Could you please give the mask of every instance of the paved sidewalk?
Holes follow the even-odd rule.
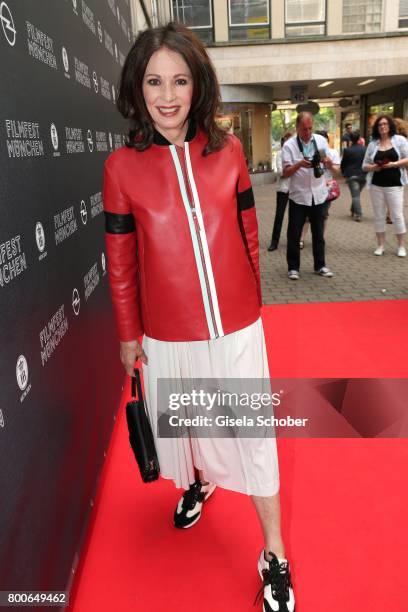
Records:
[[[396,299],[408,299],[408,257],[400,258],[396,256],[396,242],[392,225],[386,225],[386,253],[380,257],[372,255],[376,245],[371,205],[368,190],[364,189],[362,195],[363,220],[360,224],[351,219],[349,210],[351,201],[347,184],[341,182],[341,197],[332,204],[326,232],[326,262],[336,275],[332,278],[324,278],[314,274],[310,230],[306,238],[305,247],[301,253],[301,280],[295,281],[287,279],[286,246],[287,212],[286,213],[278,251],[268,252],[275,210],[276,194],[276,184],[254,187],[259,227],[261,275],[262,280],[263,300],[265,304],[282,303],[327,302]],[[405,218],[408,224],[408,189],[406,189],[404,210]]]

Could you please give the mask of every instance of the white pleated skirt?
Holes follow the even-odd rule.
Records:
[[[206,480],[226,489],[250,495],[271,496],[279,492],[279,472],[276,437],[260,438],[183,437],[165,438],[157,436],[158,400],[157,380],[161,378],[185,379],[210,378],[270,378],[262,321],[260,317],[256,322],[238,331],[216,339],[205,341],[175,342],[161,341],[144,336],[142,346],[148,358],[148,365],[143,364],[143,373],[146,405],[153,429],[162,478],[173,480],[176,487],[186,489],[195,481],[194,467],[202,470]]]

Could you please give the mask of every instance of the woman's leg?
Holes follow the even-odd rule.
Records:
[[[406,228],[403,210],[403,187],[391,187],[386,189],[386,194],[387,202],[397,241],[398,246],[404,246],[404,236],[406,232]]]
[[[279,493],[269,497],[250,496],[255,506],[264,536],[265,555],[268,560],[272,559],[268,552],[273,552],[279,558],[285,558],[285,550],[281,532],[280,503]]]
[[[348,185],[350,190],[352,201],[351,208],[353,215],[361,217],[362,213],[360,201],[360,189],[361,191],[360,183],[357,178],[352,178],[348,180]]]
[[[377,242],[378,246],[383,246],[384,248],[385,242],[385,232],[376,232],[376,234]]]
[[[196,468],[195,467],[196,478],[203,484],[208,484],[208,482],[205,478],[203,471]]]
[[[385,194],[384,190],[385,188],[372,185],[370,189],[371,200],[373,208],[374,218],[374,224],[377,240],[378,246],[384,246],[385,240],[385,231],[386,209],[387,211]]]

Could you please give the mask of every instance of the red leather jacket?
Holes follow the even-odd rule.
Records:
[[[257,320],[260,315],[261,295],[259,269],[258,229],[252,189],[240,141],[231,135],[223,149],[203,157],[202,152],[208,138],[191,121],[183,148],[173,145],[155,131],[153,144],[142,153],[124,146],[110,154],[104,165],[103,199],[106,225],[106,243],[109,280],[119,339],[123,341],[133,340],[143,334],[156,339],[168,341],[206,340],[219,337],[241,329]]]

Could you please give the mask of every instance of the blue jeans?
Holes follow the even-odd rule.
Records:
[[[361,216],[362,212],[360,200],[360,194],[366,184],[366,180],[364,176],[354,176],[347,179],[348,186],[350,190],[352,200],[351,207],[351,212],[355,215]]]

